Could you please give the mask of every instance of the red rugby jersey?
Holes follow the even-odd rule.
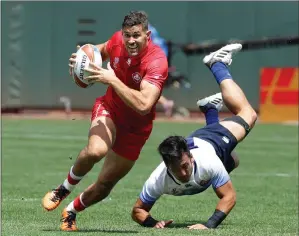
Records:
[[[161,92],[168,75],[168,63],[165,54],[161,48],[152,43],[150,39],[147,47],[136,56],[129,56],[126,50],[122,37],[122,31],[117,31],[108,42],[106,48],[110,58],[110,64],[118,78],[131,89],[140,90],[140,84],[143,79],[158,87]],[[111,86],[109,86],[105,95],[105,100],[107,104],[113,111],[116,116],[118,121],[125,121],[124,124],[129,123],[132,127],[146,126],[147,124],[151,124],[155,116],[155,104],[148,115],[142,116],[124,103]]]

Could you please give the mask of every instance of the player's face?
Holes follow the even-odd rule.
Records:
[[[150,31],[145,31],[142,26],[141,23],[140,25],[136,25],[131,27],[125,27],[122,31],[123,38],[126,49],[129,55],[134,56],[136,56],[147,46],[148,40],[150,36]]]
[[[171,165],[168,168],[171,172],[177,179],[183,183],[185,183],[189,181],[193,171],[193,164],[194,160],[192,156],[191,157],[187,154],[189,153],[184,153],[181,161]]]

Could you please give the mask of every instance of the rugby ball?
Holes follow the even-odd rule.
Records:
[[[99,50],[95,45],[90,44],[86,44],[82,46],[81,46],[76,53],[77,55],[76,60],[73,71],[73,78],[75,82],[79,87],[84,88],[90,87],[94,83],[89,83],[85,78],[91,74],[83,69],[89,68],[90,61],[96,64],[97,66],[102,67],[102,59],[101,54]]]

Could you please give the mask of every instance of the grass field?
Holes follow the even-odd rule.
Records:
[[[189,231],[186,226],[194,223],[206,221],[213,212],[218,199],[211,189],[199,195],[179,197],[164,196],[158,201],[152,211],[153,216],[158,219],[175,219],[172,228],[162,230],[142,228],[130,219],[130,212],[132,207],[142,188],[143,183],[161,160],[155,151],[159,141],[169,134],[179,134],[186,135],[202,125],[194,123],[163,123],[157,122],[151,137],[145,147],[139,160],[133,169],[115,188],[108,198],[78,215],[77,224],[81,231],[73,234],[76,235],[194,235],[228,235],[232,236],[249,235],[298,235],[298,126],[268,125],[257,125],[250,135],[236,149],[240,157],[240,167],[232,173],[231,177],[237,192],[237,204],[229,216],[217,230],[201,231]],[[86,139],[89,123],[84,121],[9,120],[3,118],[2,123],[2,235],[10,236],[71,235],[68,233],[59,231],[61,209],[67,204],[95,179],[101,167],[101,163],[96,165],[69,197],[62,204],[59,208],[52,212],[45,212],[41,206],[41,199],[48,190],[55,187],[63,181],[78,152],[86,143]]]

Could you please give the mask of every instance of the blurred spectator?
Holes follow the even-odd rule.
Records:
[[[166,82],[165,87],[169,87],[172,86],[176,88],[180,88],[182,86],[181,85],[186,88],[190,88],[190,84],[182,74],[175,70],[177,69],[173,66],[169,68],[168,77],[168,78]],[[151,38],[154,44],[155,44],[162,48],[162,49],[168,58],[168,47],[167,43],[165,39],[161,37],[156,29],[153,25],[149,24],[149,29],[151,32]],[[166,98],[165,96],[161,95],[159,101],[158,99],[158,103],[163,107],[164,112],[167,117],[171,117],[173,115],[173,111],[175,107],[175,105],[174,101]],[[184,115],[188,113],[184,108]]]
[[[157,30],[150,24],[149,25],[149,29],[151,32],[151,38],[154,44],[155,44],[162,48],[167,57],[168,55],[168,47],[165,40],[166,39],[161,38]],[[170,100],[165,97],[166,96],[161,95],[159,100],[158,101],[159,104],[161,104],[164,110],[164,112],[167,117],[171,117],[173,112],[174,102],[173,100]]]

